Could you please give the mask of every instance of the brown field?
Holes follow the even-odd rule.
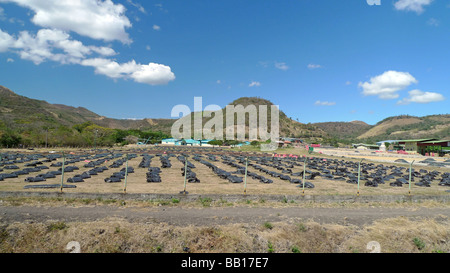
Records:
[[[177,194],[184,189],[184,178],[181,174],[181,169],[185,166],[175,157],[170,157],[172,168],[161,168],[161,183],[146,183],[146,175],[147,169],[137,167],[142,160],[141,153],[151,154],[162,153],[160,148],[151,148],[146,150],[128,149],[117,150],[116,153],[136,153],[138,157],[131,159],[128,164],[136,171],[128,175],[126,185],[124,180],[118,183],[105,183],[104,179],[123,168],[125,164],[118,168],[111,168],[80,183],[66,183],[67,179],[90,169],[82,166],[87,162],[78,162],[70,165],[78,166],[80,170],[65,173],[64,184],[76,185],[76,189],[64,188],[63,192],[78,193],[123,193],[126,188],[126,193],[171,194]],[[201,183],[186,183],[186,189],[189,193],[198,194],[244,194],[245,183],[238,183],[234,184],[217,176],[211,169],[197,161],[193,160],[191,155],[189,161],[195,165],[194,171]],[[273,184],[264,184],[250,177],[247,178],[246,193],[260,195],[270,194],[275,195],[291,195],[302,194],[302,189],[299,185],[265,174],[249,166],[248,171],[257,173],[272,180]],[[357,185],[348,183],[344,180],[333,180],[317,177],[313,180],[304,180],[314,184],[316,188],[304,190],[307,195],[352,195],[357,193]],[[23,181],[27,176],[35,176],[39,173],[29,173],[31,174],[11,179],[6,179],[0,182],[0,191],[10,192],[37,191],[43,191],[47,192],[60,191],[60,189],[24,189],[24,185],[61,184],[61,175],[43,182],[32,183]],[[370,195],[404,195],[409,193],[408,185],[401,187],[391,187],[389,183],[381,184],[375,188],[364,186],[365,181],[361,180],[359,194]],[[447,187],[439,186],[436,179],[431,187],[419,187],[412,183],[411,192],[416,195],[437,195],[446,194]],[[356,161],[360,158],[365,158],[365,162],[372,162],[378,164],[403,166],[408,168],[408,164],[397,164],[392,161],[402,156],[386,158],[393,163],[379,161],[380,157],[375,157],[356,155],[351,158],[344,158],[348,161]],[[219,156],[217,161],[213,163],[220,168],[233,173],[237,168],[223,164]],[[304,151],[297,149],[279,149],[278,153],[305,155]],[[450,169],[425,166],[412,166],[417,169],[436,170],[444,172]],[[157,155],[151,161],[151,167],[161,167],[161,163]],[[335,157],[316,153],[307,157],[331,158],[344,159],[341,157]],[[229,155],[241,153],[235,149],[231,150],[227,149],[220,153]],[[294,165],[293,172],[303,172],[303,167]],[[274,168],[267,166],[262,166],[271,171],[281,172]],[[50,170],[43,170],[42,174],[51,170],[57,170],[59,167],[50,167]],[[191,154],[201,152],[200,148],[191,150]],[[105,162],[104,166],[108,167],[113,162]],[[87,151],[74,151],[83,154]],[[24,164],[17,164],[22,169]],[[42,151],[32,152],[46,154]],[[202,159],[209,161],[206,156]],[[236,174],[237,176],[244,177],[244,175]],[[43,164],[49,166],[51,162]],[[303,179],[301,177],[295,177],[291,178]],[[57,162],[63,160],[59,158]]]
[[[173,198],[165,200],[123,200],[109,199],[108,194],[124,193],[125,182],[106,184],[103,180],[126,165],[116,169],[112,168],[81,183],[74,183],[76,189],[64,188],[63,193],[75,193],[73,198],[60,195],[27,197],[26,193],[59,193],[61,189],[23,189],[28,184],[61,184],[61,176],[38,183],[24,182],[26,176],[0,181],[0,207],[3,212],[0,216],[0,253],[53,253],[70,252],[67,246],[70,241],[78,241],[83,253],[293,253],[367,253],[372,251],[368,244],[374,240],[379,244],[381,252],[399,253],[432,252],[450,252],[449,205],[448,201],[423,200],[416,202],[400,202],[402,196],[408,195],[409,187],[392,187],[387,183],[374,188],[364,186],[364,180],[360,185],[360,196],[399,196],[398,202],[299,202],[295,200],[264,200],[264,195],[302,196],[302,189],[291,183],[268,175],[250,167],[249,171],[257,173],[273,180],[273,184],[264,184],[248,176],[247,183],[247,196],[257,196],[262,199],[247,199],[244,194],[244,183],[234,184],[220,178],[204,165],[190,158],[190,162],[197,166],[193,169],[201,183],[186,183],[188,194],[198,196],[198,200],[189,201],[178,196],[184,188],[184,178],[181,174],[182,164],[176,157],[171,157],[172,168],[161,169],[162,183],[146,183],[147,168],[138,168],[142,153],[154,154],[161,153],[160,148],[139,149],[134,147],[113,150],[118,153],[135,153],[139,155],[128,163],[136,171],[127,177],[126,194],[167,194]],[[330,180],[318,178],[305,182],[312,182],[316,188],[304,190],[307,196],[334,196],[357,195],[357,185],[348,183],[344,180]],[[447,196],[449,187],[439,186],[436,179],[429,188],[411,185],[411,194],[415,196]],[[310,155],[299,149],[279,149],[277,153],[359,162],[361,155],[345,157],[315,153]],[[405,167],[409,165],[392,162],[402,156],[381,158],[380,156],[363,155],[365,162]],[[258,150],[247,147],[239,149],[207,150],[229,155],[249,153],[259,155]],[[207,195],[241,195],[243,200],[233,201],[208,199]],[[105,194],[103,199],[76,198],[76,193],[88,193]],[[91,169],[82,167],[86,162],[77,162],[80,170],[65,174],[64,181],[68,178]],[[219,159],[214,164],[227,171],[236,171],[234,167],[226,165]],[[415,169],[437,170],[445,173],[449,169],[418,165]],[[151,163],[151,167],[161,167],[159,157],[155,156]],[[67,154],[71,152],[84,154],[92,151],[85,150],[64,150]],[[32,151],[17,151],[25,153],[48,153],[49,149]],[[303,166],[294,166],[293,172],[303,171]],[[182,150],[198,153],[204,150]],[[268,166],[262,166],[270,170],[278,171]],[[24,164],[16,164],[22,169]],[[51,166],[50,170],[59,169]]]

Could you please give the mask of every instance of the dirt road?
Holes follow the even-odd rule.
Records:
[[[5,224],[15,222],[43,222],[51,220],[69,222],[88,222],[104,220],[112,218],[120,218],[130,222],[143,223],[166,223],[171,225],[180,226],[192,225],[197,226],[207,226],[240,223],[288,222],[298,220],[305,221],[310,220],[320,223],[334,223],[344,225],[350,224],[360,226],[371,224],[374,220],[404,216],[412,219],[437,218],[445,219],[450,216],[450,208],[382,208],[378,207],[368,208],[310,208],[288,207],[279,208],[257,207],[192,208],[174,207],[139,208],[129,207],[124,208],[112,206],[60,207],[7,206],[0,206],[0,223]]]

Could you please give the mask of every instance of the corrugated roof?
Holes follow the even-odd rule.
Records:
[[[450,140],[435,140],[431,141],[421,142],[424,144],[432,144],[444,142],[450,142]]]
[[[354,146],[359,146],[374,147],[380,147],[377,145],[369,144],[359,143],[357,144],[351,144]]]
[[[400,140],[397,142],[422,142],[435,140],[437,140],[433,138],[429,138],[427,139],[421,139],[405,140]]]

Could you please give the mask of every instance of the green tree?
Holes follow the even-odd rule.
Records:
[[[91,122],[89,121],[87,122],[86,122],[82,124],[78,124],[73,126],[73,129],[77,130],[80,133],[82,133],[84,129],[90,126],[95,125]]]
[[[208,142],[208,144],[216,146],[216,145],[219,146],[223,145],[223,141],[221,140],[212,140]]]
[[[20,145],[22,140],[21,136],[14,133],[10,131],[6,131],[8,132],[3,133],[1,137],[0,138],[0,145],[4,147],[12,147]]]
[[[253,141],[249,144],[256,147],[257,146],[260,144],[259,142],[255,140],[256,141]]]

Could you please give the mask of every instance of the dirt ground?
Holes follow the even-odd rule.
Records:
[[[69,173],[65,173],[64,184],[77,186],[76,188],[64,189],[64,192],[77,193],[121,193],[125,191],[131,193],[177,194],[184,189],[184,178],[181,174],[184,165],[175,157],[170,157],[172,168],[161,169],[161,183],[146,183],[146,168],[138,168],[142,158],[141,154],[147,151],[141,151],[136,158],[131,159],[128,164],[133,167],[135,172],[128,175],[126,185],[124,179],[119,183],[105,183],[104,179],[123,168],[125,164],[118,168],[110,168],[106,171],[90,178],[81,183],[66,183],[67,179],[90,169],[83,167],[87,162],[78,162],[72,165],[79,167],[79,170]],[[188,192],[198,194],[241,194],[245,191],[249,194],[271,194],[284,195],[301,194],[303,190],[299,185],[276,177],[272,177],[257,170],[249,165],[249,171],[262,175],[272,180],[272,184],[265,184],[249,177],[247,179],[247,183],[238,183],[234,184],[217,176],[211,169],[190,157],[189,161],[195,165],[194,171],[201,183],[187,183],[186,188]],[[357,185],[347,183],[343,180],[324,179],[319,177],[310,182],[314,183],[315,189],[304,189],[308,195],[331,195],[354,194],[358,192]],[[43,182],[30,183],[23,180],[28,176],[35,176],[35,173],[16,178],[0,181],[0,191],[9,192],[43,191],[48,192],[56,192],[61,189],[23,189],[27,185],[61,184],[61,175]],[[409,187],[390,187],[389,183],[381,184],[376,188],[363,186],[364,180],[359,187],[360,194],[375,195],[403,195],[409,192]],[[419,195],[446,195],[447,187],[437,186],[437,179],[431,187],[422,187],[411,185],[413,193]],[[376,164],[395,165],[408,168],[408,164],[397,164],[392,161],[403,157],[399,156],[389,158],[391,161],[381,162],[374,160],[379,159],[369,155],[357,155],[365,158],[367,162],[372,162]],[[204,160],[211,162],[225,171],[234,172],[237,168],[223,164],[218,156],[218,161],[212,162],[203,156]],[[450,168],[440,168],[432,167],[419,163],[413,167],[417,169],[446,171],[450,171]],[[151,167],[161,167],[160,157],[156,156],[151,160]],[[293,167],[292,172],[299,172],[303,171],[302,165]],[[303,151],[290,149],[286,152],[297,152],[301,155],[308,154]],[[307,156],[320,157],[328,155],[316,153]],[[262,166],[271,171],[281,172],[269,166]],[[344,157],[350,161],[357,161],[357,157]],[[163,150],[149,149],[149,153],[156,153]],[[50,170],[57,170],[59,167],[50,167],[46,172]],[[225,154],[239,154],[234,152],[225,151]],[[107,167],[113,162],[107,162],[102,165]],[[344,159],[336,156],[327,156],[331,158]],[[20,168],[24,168],[24,164],[17,164]],[[242,174],[235,175],[244,178]],[[53,163],[63,161],[59,159]],[[132,153],[137,150],[128,150]],[[125,153],[127,150],[117,152]],[[44,165],[50,166],[50,162]]]
[[[404,159],[409,162],[416,161],[413,163],[421,167],[420,161],[428,159],[432,159],[438,162],[443,162],[446,160],[450,159],[449,154],[445,157],[433,156],[423,156],[419,154],[414,153],[408,154],[399,154],[395,152],[391,151],[385,151],[381,152],[379,151],[363,150],[340,148],[315,148],[315,152],[321,154],[342,157],[348,158],[363,159],[376,162],[390,163],[394,163],[398,159]]]
[[[78,244],[78,252],[85,253],[280,253],[368,253],[373,251],[387,253],[450,253],[450,206],[441,203],[408,205],[404,204],[390,205],[324,206],[280,205],[275,204],[255,205],[235,205],[222,207],[186,206],[182,204],[144,207],[127,205],[50,205],[42,204],[33,206],[12,204],[4,201],[0,207],[0,253],[61,253],[73,251],[71,244]],[[296,257],[288,256],[288,262]]]
[[[154,200],[139,202],[111,200],[66,200],[59,198],[28,198],[0,197],[0,246],[0,252],[66,252],[65,245],[71,240],[84,241],[82,248],[86,252],[184,252],[188,245],[191,252],[266,252],[273,243],[278,252],[293,252],[300,245],[304,246],[302,252],[368,252],[365,245],[370,241],[379,241],[385,249],[389,243],[389,252],[450,252],[450,230],[449,226],[450,206],[446,201],[401,202],[341,203],[322,204],[289,202],[267,202],[242,200],[238,202],[221,202],[202,199],[188,204],[175,198],[183,188],[182,163],[175,158],[171,158],[172,168],[161,170],[162,183],[147,183],[144,178],[147,170],[138,168],[141,156],[128,162],[136,171],[128,176],[126,193],[174,194],[172,201]],[[235,184],[219,179],[210,169],[196,161],[190,160],[196,166],[195,171],[202,182],[187,184],[187,190],[192,194],[204,195],[213,194],[243,194],[244,183]],[[100,175],[76,184],[76,189],[63,189],[70,194],[91,192],[100,194],[123,193],[125,183],[106,183],[102,180],[118,170],[111,169]],[[301,187],[275,177],[272,184],[263,184],[248,177],[247,184],[247,193],[261,195],[301,195]],[[315,184],[315,189],[306,189],[306,193],[311,196],[356,195],[356,185],[340,181],[318,179],[310,182]],[[22,178],[0,181],[0,192],[57,192],[61,189],[24,190],[24,186],[30,184]],[[409,192],[407,187],[393,188],[387,184],[374,188],[361,186],[360,195],[382,195],[405,196]],[[448,187],[438,187],[435,181],[431,188],[412,186],[413,195],[446,196]],[[305,229],[309,232],[307,240],[292,230],[299,228],[299,223],[305,223]],[[220,159],[215,165],[228,171],[236,171],[233,167],[223,164]],[[47,228],[55,223],[62,223],[62,228],[56,233]],[[73,173],[66,173],[66,179],[85,170],[82,166],[85,162],[78,162],[80,170]],[[59,177],[39,184],[56,184],[62,182]],[[159,157],[154,157],[151,166],[160,166]],[[293,171],[302,171],[301,166],[295,166]],[[117,231],[119,227],[126,232],[126,236]],[[103,234],[110,234],[107,240],[102,239]],[[434,171],[435,167],[419,166]],[[419,247],[422,240],[427,247]],[[319,157],[325,154],[313,154]],[[251,171],[259,172],[251,167]]]
[[[351,208],[353,207],[311,207],[287,206],[283,207],[257,206],[209,207],[185,207],[181,206],[171,207],[165,207],[161,206],[148,208],[136,207],[97,206],[81,206],[77,207],[67,206],[56,207],[52,206],[28,206],[1,206],[0,219],[2,223],[25,222],[44,222],[49,221],[72,222],[87,222],[103,220],[110,218],[118,218],[135,223],[165,223],[176,226],[212,226],[228,224],[249,223],[280,222],[295,219],[306,221],[312,221],[324,224],[356,225],[361,227],[377,220],[386,218],[405,217],[413,219],[424,219],[431,216],[437,216],[443,219],[450,216],[450,206],[444,207],[417,207],[413,208],[401,207],[390,207],[376,206]]]

